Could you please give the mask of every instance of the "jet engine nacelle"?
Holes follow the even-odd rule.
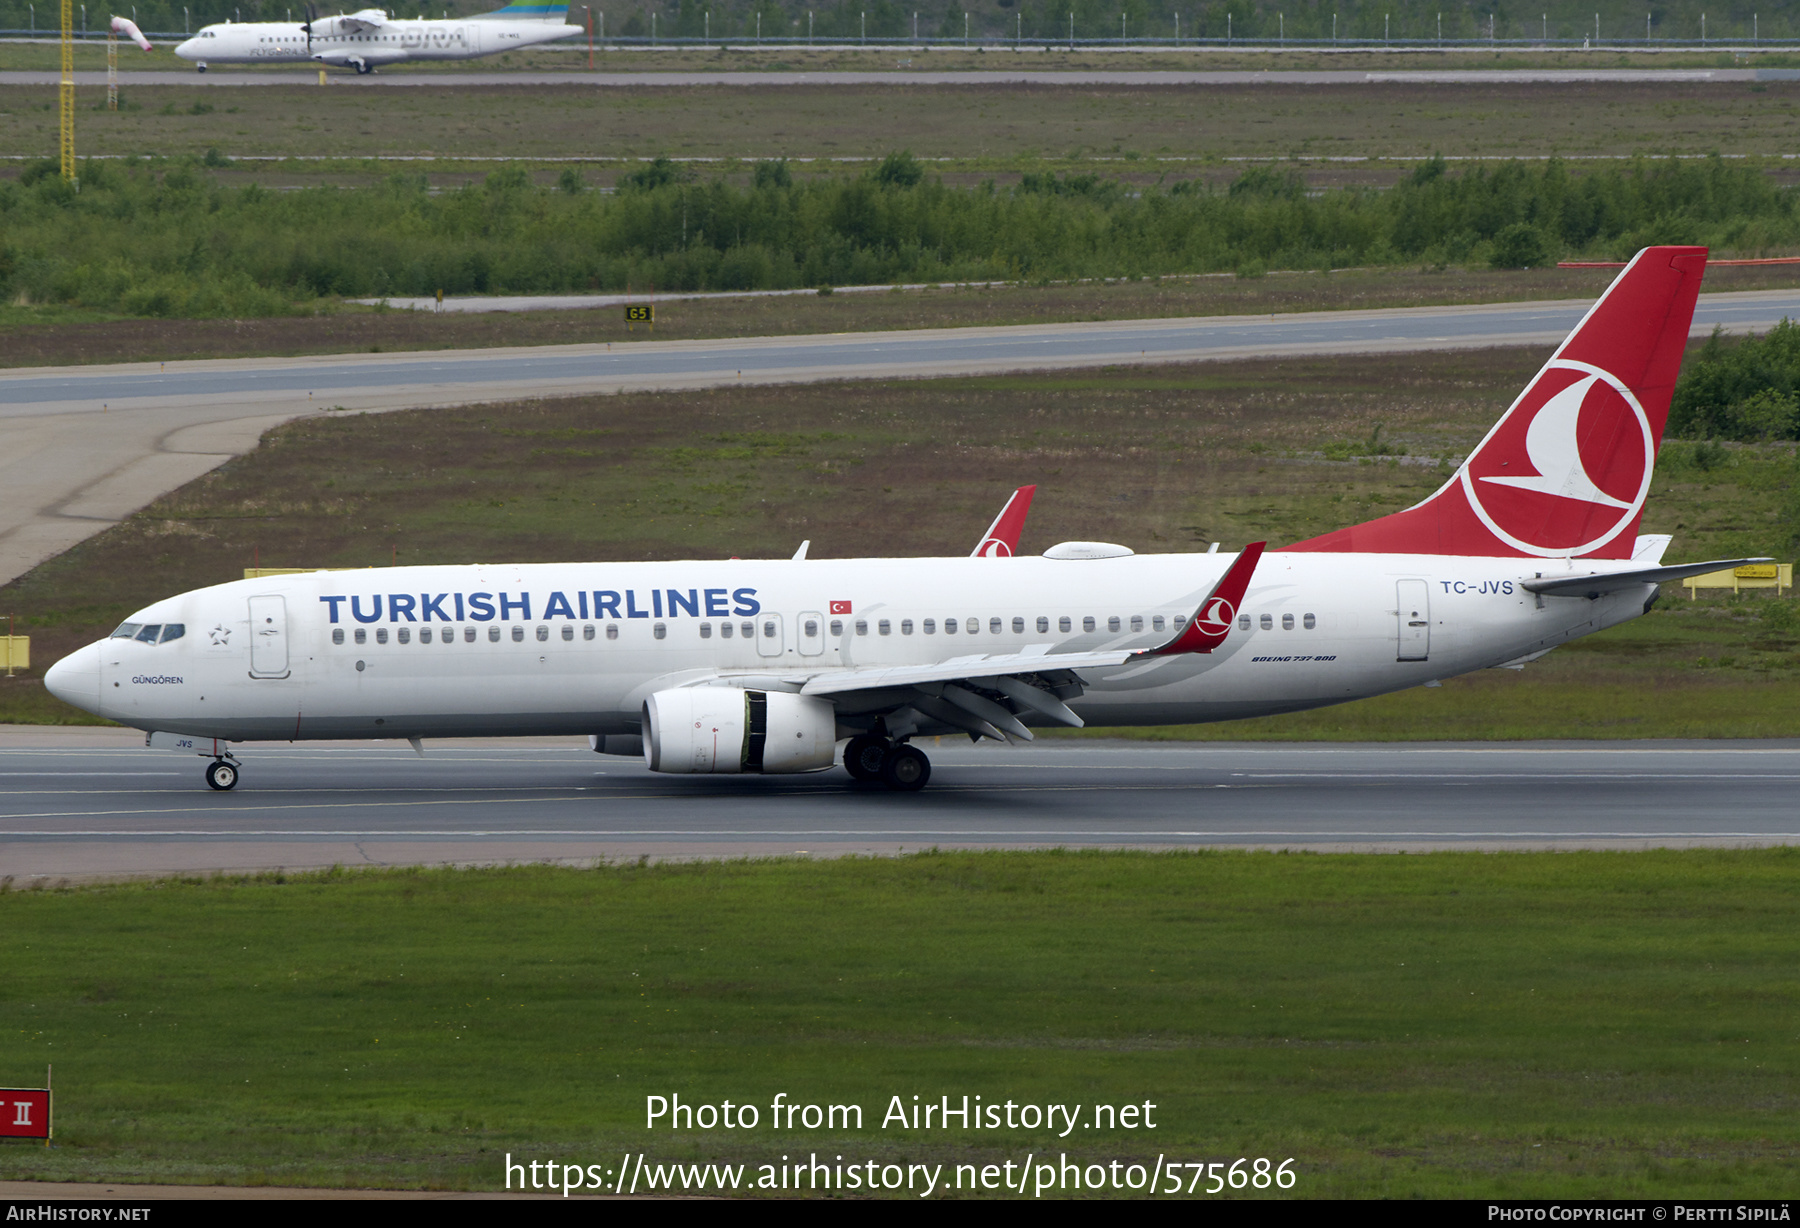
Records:
[[[651,771],[684,774],[721,773],[797,773],[829,769],[836,760],[836,707],[827,700],[784,692],[751,690],[724,686],[705,686],[657,691],[646,700],[643,711],[644,756]]]

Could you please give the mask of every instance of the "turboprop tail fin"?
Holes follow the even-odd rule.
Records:
[[[565,21],[568,9],[568,4],[511,3],[499,10],[481,15],[479,18],[513,20],[538,20],[561,23]]]
[[[1629,559],[1632,551],[1706,263],[1706,248],[1663,246],[1640,250],[1446,485],[1423,502],[1407,510],[1291,545],[1291,551]]]

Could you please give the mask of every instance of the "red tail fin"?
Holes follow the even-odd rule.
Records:
[[[1630,558],[1705,266],[1705,247],[1648,247],[1637,254],[1446,485],[1414,508],[1288,546],[1293,551],[1552,557]]]

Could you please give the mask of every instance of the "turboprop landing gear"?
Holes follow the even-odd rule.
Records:
[[[239,778],[239,769],[236,763],[223,759],[217,759],[207,766],[204,773],[207,784],[213,789],[219,791],[229,791],[237,785]]]
[[[893,791],[917,791],[923,788],[929,779],[931,770],[929,759],[924,753],[907,744],[899,744],[888,750],[881,763],[880,778],[885,787]]]
[[[196,64],[196,72],[203,74],[207,71],[207,65],[203,62],[201,62]]]

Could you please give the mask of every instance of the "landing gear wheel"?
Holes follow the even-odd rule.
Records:
[[[891,791],[917,791],[923,788],[929,779],[931,771],[929,760],[924,753],[909,745],[898,745],[889,750],[883,759],[880,772],[881,781]]]
[[[205,780],[212,789],[220,791],[229,791],[237,785],[239,778],[238,766],[223,760],[216,760],[205,769]]]
[[[359,75],[367,75],[373,71],[373,67],[365,62],[357,61],[355,65],[356,70]]]
[[[845,748],[843,762],[846,771],[856,780],[870,782],[881,780],[882,763],[889,749],[887,741],[877,736],[865,734],[852,738]]]
[[[197,72],[203,74],[207,71],[207,65],[203,62],[197,64],[196,69]]]

